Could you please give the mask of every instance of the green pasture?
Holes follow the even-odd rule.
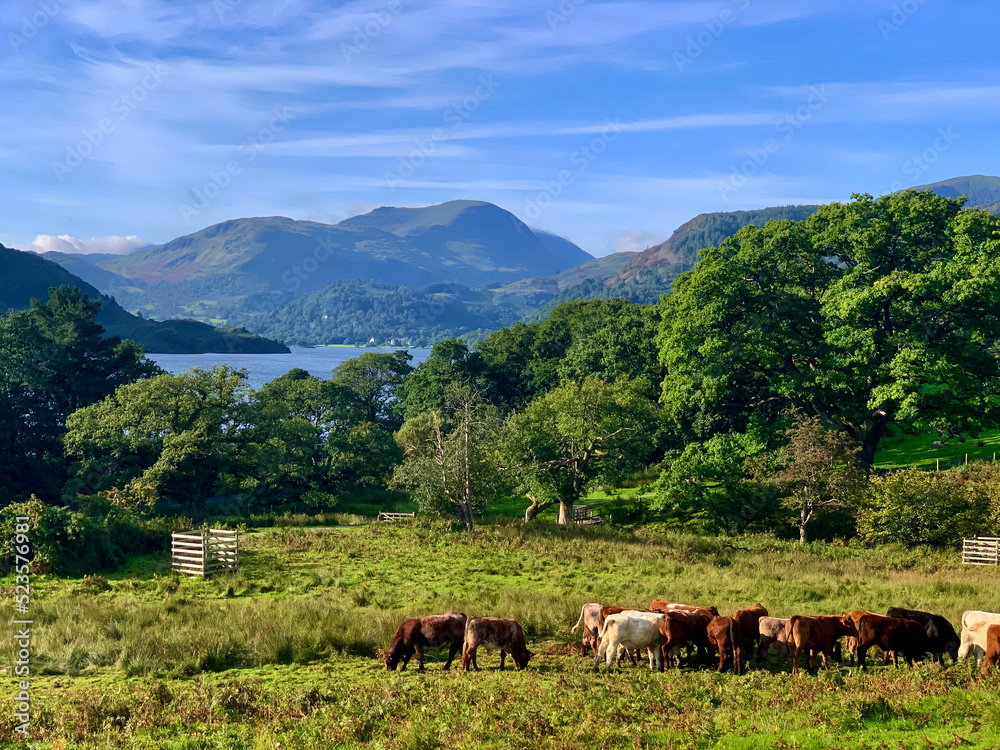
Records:
[[[776,616],[905,606],[942,612],[956,624],[965,609],[1000,611],[1000,570],[962,567],[954,553],[896,547],[872,549],[824,544],[802,547],[769,537],[709,538],[645,528],[561,528],[496,521],[470,535],[435,524],[377,524],[332,528],[271,528],[245,535],[240,574],[205,581],[172,576],[167,554],[138,557],[108,579],[36,576],[32,590],[34,737],[44,748],[554,747],[883,747],[1000,746],[1000,678],[983,679],[973,665],[874,668],[865,674],[848,667],[792,678],[776,660],[767,669],[739,677],[707,671],[658,674],[627,665],[620,673],[594,674],[591,662],[577,655],[571,628],[586,601],[646,606],[652,597],[717,605],[724,613],[759,600]],[[440,655],[431,655],[427,672],[386,673],[377,656],[403,618],[445,610],[516,618],[523,625],[535,656],[526,673],[498,672],[496,656],[483,654],[480,674],[441,671]],[[0,640],[0,661],[13,664],[13,643]],[[11,718],[0,725],[0,744],[14,741]],[[9,621],[14,614],[8,602],[0,610]]]

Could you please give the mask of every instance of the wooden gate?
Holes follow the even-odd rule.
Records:
[[[221,572],[239,570],[239,532],[234,530],[206,529],[201,531],[187,532],[173,532],[172,537],[172,571],[188,575],[205,577]]]
[[[577,525],[598,525],[602,524],[603,520],[601,516],[596,514],[593,509],[585,505],[576,505],[573,509],[573,523]]]
[[[977,537],[969,539],[965,539],[963,545],[963,563],[978,565],[1000,565],[1000,538],[984,537]]]

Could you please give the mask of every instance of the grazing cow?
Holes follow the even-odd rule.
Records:
[[[992,624],[987,628],[986,643],[986,650],[983,665],[984,674],[1000,664],[1000,624]]]
[[[651,610],[646,610],[626,608],[610,605],[600,608],[598,634],[596,643],[598,648],[600,647],[601,639],[600,633],[608,616],[624,612],[635,613],[651,613]],[[636,654],[630,651],[629,656],[634,667],[637,663]],[[595,648],[595,665],[600,661],[600,657],[597,656]],[[660,614],[658,611],[653,614]]]
[[[787,653],[787,642],[785,629],[788,619],[765,616],[758,620],[758,637],[757,664],[762,667],[766,665],[770,647],[775,644],[780,645],[783,658]]]
[[[517,670],[525,670],[533,653],[527,650],[525,637],[522,628],[516,620],[484,617],[473,617],[468,620],[465,628],[462,661],[463,671],[468,671],[470,664],[478,672],[477,653],[479,647],[500,651],[500,671],[504,670],[506,655],[510,652]]]
[[[759,622],[761,618],[768,616],[768,611],[762,604],[757,603],[749,607],[738,610],[731,617],[738,623],[743,641],[742,646],[746,660],[751,661],[759,638]]]
[[[865,614],[859,618],[857,625],[858,637],[858,662],[862,669],[866,668],[866,655],[871,646],[877,645],[887,654],[891,654],[894,666],[898,667],[898,654],[902,653],[907,665],[912,666],[913,660],[922,660],[928,651],[928,640],[926,632],[920,624],[914,621],[871,614]]]
[[[848,653],[850,657],[850,665],[854,667],[859,645],[859,638],[855,635],[853,636],[847,636],[845,640]],[[857,630],[860,626],[860,620],[862,616],[877,614],[864,610],[854,610],[846,614]],[[883,655],[884,664],[888,664],[890,654],[886,651]]]
[[[799,661],[802,651],[807,653],[807,669],[811,668],[812,656],[817,652],[822,655],[822,664],[824,669],[828,668],[830,658],[834,657],[836,645],[842,636],[857,636],[857,628],[847,615],[839,617],[833,616],[807,616],[793,615],[787,622],[785,628],[787,647],[792,649],[793,666],[791,674],[797,674]]]
[[[665,601],[665,600],[654,599],[650,605],[649,610],[665,613],[669,611],[694,611],[707,610],[715,617],[721,615],[715,605],[706,607],[695,605],[690,605]]]
[[[608,615],[600,632],[600,643],[595,661],[595,669],[599,668],[600,659],[604,659],[608,670],[618,665],[620,649],[646,649],[651,670],[661,669],[661,638],[659,624],[664,615],[629,611]]]
[[[581,633],[581,655],[586,656],[587,648],[590,647],[592,651],[596,651],[597,647],[598,634],[600,629],[600,613],[602,608],[600,604],[596,603],[584,604],[581,610],[580,618],[571,631],[575,633],[582,625],[583,629]]]
[[[707,625],[706,633],[709,644],[713,646],[718,650],[719,656],[718,672],[723,672],[729,653],[733,658],[733,670],[737,675],[741,674],[743,650],[742,639],[739,623],[731,617],[716,617]]]
[[[960,641],[959,637],[952,625],[945,617],[936,614],[915,610],[894,607],[887,610],[887,616],[902,619],[912,620],[919,623],[926,630],[932,660],[943,663],[944,654],[949,654],[953,662],[957,660]]]
[[[401,660],[400,672],[405,670],[409,660],[415,652],[418,657],[419,669],[424,670],[424,648],[428,647],[435,648],[449,646],[449,656],[443,668],[447,670],[463,641],[467,618],[464,613],[450,613],[405,620],[399,627],[385,655],[386,671],[394,671]]]
[[[986,653],[987,630],[991,624],[1000,624],[1000,614],[980,611],[967,611],[963,613],[962,620],[961,642],[958,654],[958,659],[964,659],[971,655],[978,660],[984,657]]]
[[[662,637],[661,654],[664,667],[669,668],[671,658],[676,658],[680,667],[680,648],[685,645],[696,647],[698,656],[696,663],[707,663],[709,645],[707,628],[714,618],[706,610],[700,613],[684,611],[670,611],[664,614],[658,625]]]

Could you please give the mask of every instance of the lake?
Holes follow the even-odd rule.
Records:
[[[292,347],[290,354],[152,354],[146,355],[169,373],[177,374],[195,367],[207,370],[213,366],[220,365],[246,369],[248,373],[248,384],[255,389],[283,375],[293,368],[301,368],[313,375],[325,379],[331,377],[331,371],[339,364],[367,352],[394,352],[396,348],[356,347],[334,347],[300,348]],[[411,362],[414,366],[427,358],[430,353],[430,349],[407,349],[413,358]]]

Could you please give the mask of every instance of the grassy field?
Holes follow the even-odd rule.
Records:
[[[45,748],[297,748],[370,746],[392,748],[477,747],[916,747],[1000,746],[1000,677],[983,678],[971,664],[898,670],[878,667],[864,674],[850,668],[792,678],[780,663],[743,677],[704,671],[651,674],[641,667],[600,675],[575,653],[572,627],[585,601],[644,606],[654,597],[717,605],[724,612],[760,600],[777,616],[905,606],[942,612],[957,624],[963,609],[1000,610],[1000,570],[963,568],[953,554],[890,547],[870,550],[834,545],[797,546],[767,537],[706,538],[647,528],[624,530],[498,524],[481,527],[474,537],[438,526],[269,529],[246,535],[241,574],[209,581],[176,579],[165,555],[136,558],[119,575],[78,581],[37,575],[33,587],[33,737]],[[484,653],[480,673],[443,672],[436,656],[425,672],[386,673],[377,657],[402,618],[452,610],[516,618],[522,623],[536,655],[526,673],[497,672],[498,657]],[[12,743],[13,720],[5,716],[0,728],[0,744]],[[2,639],[0,657],[6,665],[15,660],[11,639]],[[2,615],[11,620],[12,580],[7,579]]]
[[[963,441],[952,439],[942,447],[932,448],[932,444],[938,440],[938,436],[932,433],[884,439],[876,454],[876,469],[894,469],[915,466],[928,470],[936,468],[939,460],[941,471],[964,464],[967,455],[969,461],[982,460],[993,460],[994,456],[1000,452],[1000,431],[983,431],[977,438],[967,438]]]

